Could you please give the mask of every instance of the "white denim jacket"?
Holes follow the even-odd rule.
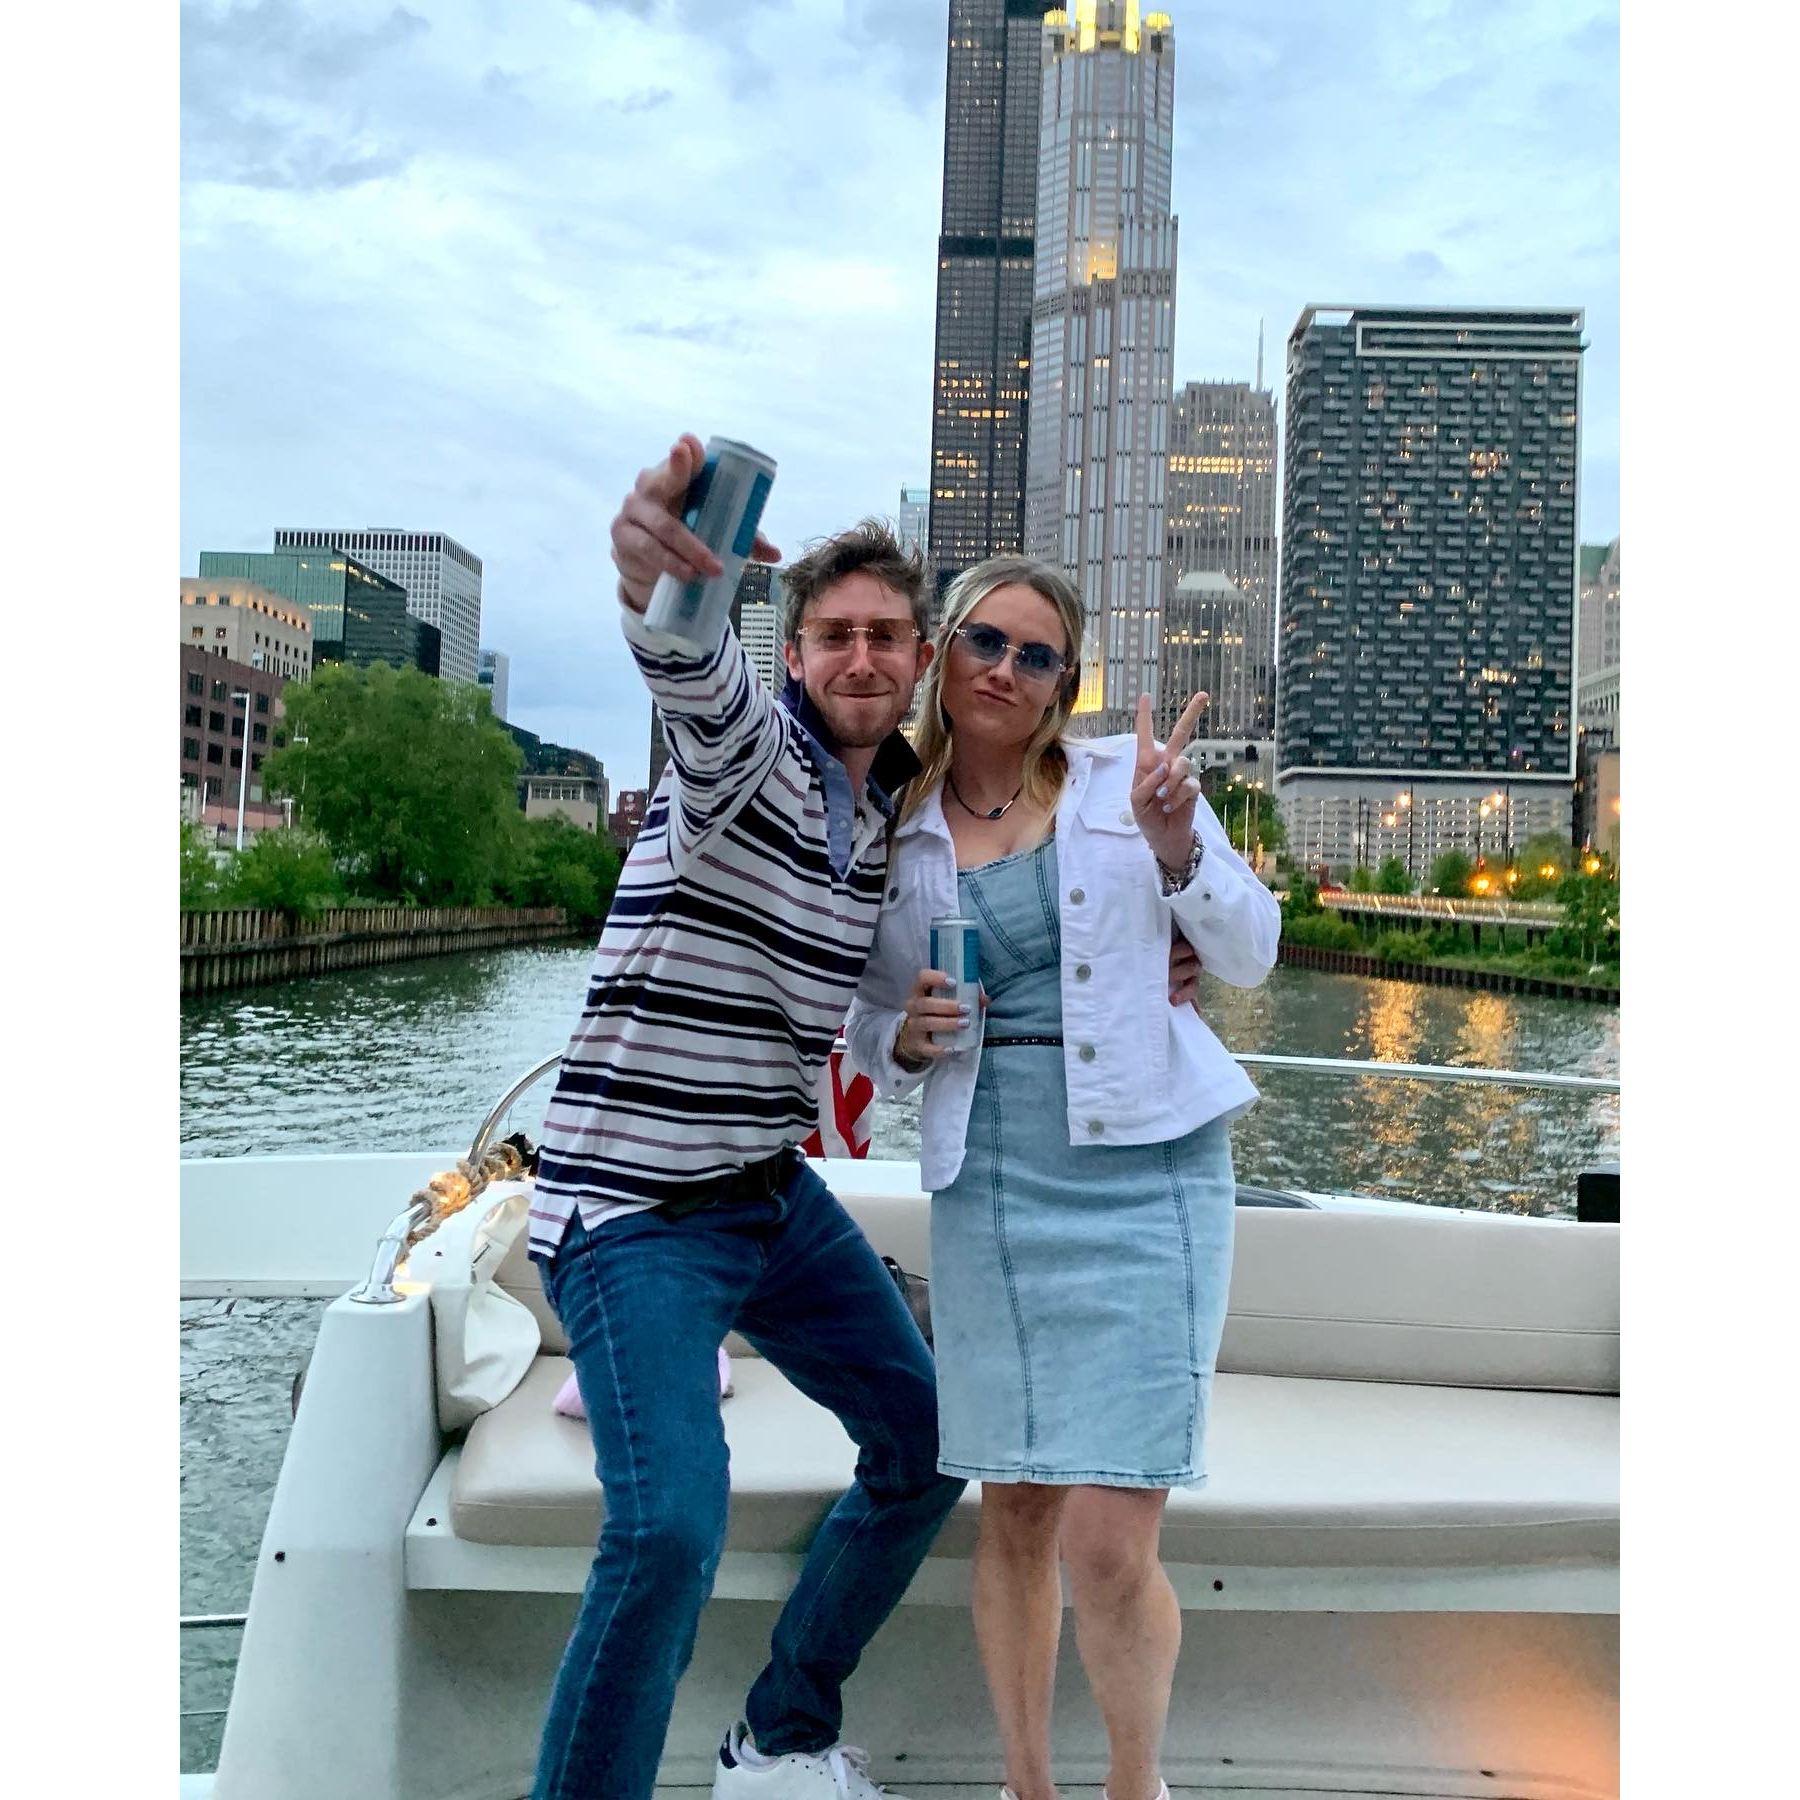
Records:
[[[1135,737],[1068,741],[1069,772],[1056,811],[1062,966],[1061,976],[1068,1140],[1072,1145],[1155,1143],[1177,1138],[1254,1103],[1258,1092],[1192,1006],[1168,1003],[1168,970],[1172,921],[1177,921],[1209,974],[1241,988],[1259,985],[1276,961],[1280,905],[1235,850],[1204,799],[1194,813],[1205,853],[1189,886],[1164,899],[1154,857],[1130,810]],[[929,925],[934,918],[960,915],[954,847],[943,814],[940,788],[896,832],[885,900],[867,965],[845,1026],[851,1061],[890,1099],[923,1083],[921,1177],[928,1192],[947,1188],[960,1170],[978,1065],[977,1052],[954,1054],[910,1075],[892,1060],[906,999],[929,958]]]

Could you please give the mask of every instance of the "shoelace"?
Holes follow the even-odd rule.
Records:
[[[852,1773],[867,1783],[871,1757],[866,1750],[840,1742],[826,1754],[827,1765],[832,1774],[836,1791],[842,1800],[849,1800]]]

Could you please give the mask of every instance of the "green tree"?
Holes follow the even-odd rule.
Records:
[[[1286,847],[1287,836],[1274,796],[1265,789],[1232,781],[1210,795],[1213,810],[1225,827],[1229,840],[1247,859],[1254,860],[1254,849],[1258,846],[1271,855]]]
[[[1322,912],[1319,896],[1320,889],[1317,881],[1306,875],[1295,875],[1282,901],[1284,920],[1291,921],[1314,916]]]
[[[507,889],[518,905],[562,907],[573,923],[591,924],[604,918],[617,883],[622,858],[606,833],[586,831],[560,815],[523,822],[518,845],[520,856]]]
[[[424,903],[485,904],[505,879],[517,847],[516,777],[522,758],[510,735],[493,719],[487,695],[471,684],[439,681],[415,669],[378,665],[364,670],[328,662],[308,684],[289,687],[286,697],[288,745],[270,755],[263,772],[267,791],[293,795],[360,891],[375,897]]]
[[[1456,898],[1465,894],[1475,869],[1472,861],[1463,851],[1453,850],[1442,854],[1434,861],[1428,883],[1428,892]]]
[[[265,830],[234,859],[227,878],[226,900],[231,905],[279,910],[301,920],[312,919],[329,906],[340,904],[345,897],[343,883],[330,848],[324,839],[308,829]]]
[[[1375,891],[1387,895],[1409,895],[1412,891],[1412,882],[1405,863],[1399,857],[1391,856],[1383,860],[1375,874]]]
[[[182,911],[203,910],[220,904],[222,873],[201,825],[183,819],[181,823],[180,859],[180,907]]]
[[[1560,936],[1569,941],[1590,966],[1617,952],[1620,917],[1618,882],[1602,873],[1591,875],[1579,872],[1566,876],[1555,893],[1563,909],[1564,921]]]
[[[1366,894],[1375,891],[1375,882],[1373,872],[1365,865],[1359,864],[1351,870],[1347,884],[1350,892]]]
[[[1521,900],[1538,900],[1555,894],[1566,876],[1578,866],[1578,854],[1567,839],[1555,833],[1538,833],[1518,849],[1515,864],[1519,878],[1512,890],[1512,897]]]

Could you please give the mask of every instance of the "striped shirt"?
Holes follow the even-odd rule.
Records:
[[[897,731],[878,749],[864,793],[855,795],[827,730],[797,682],[777,704],[728,629],[717,649],[697,655],[622,608],[625,636],[663,718],[670,760],[626,864],[596,952],[583,1011],[563,1059],[546,1116],[531,1215],[531,1249],[550,1255],[577,1206],[585,1226],[674,1197],[694,1181],[723,1176],[798,1142],[816,1126],[818,1082],[865,965],[881,903],[895,793],[919,766]]]

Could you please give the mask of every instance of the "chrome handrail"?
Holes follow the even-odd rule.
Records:
[[[431,1218],[433,1207],[423,1197],[416,1197],[403,1211],[395,1216],[378,1242],[370,1274],[364,1282],[348,1294],[347,1299],[362,1304],[384,1305],[398,1303],[402,1298],[392,1283],[398,1266],[413,1241],[415,1233]]]
[[[1347,1077],[1369,1076],[1442,1082],[1516,1086],[1530,1089],[1561,1090],[1620,1093],[1620,1082],[1612,1078],[1480,1068],[1269,1054],[1234,1053],[1234,1058],[1240,1065],[1285,1069]]]
[[[482,1167],[499,1124],[521,1096],[561,1064],[561,1051],[541,1060],[517,1079],[481,1121],[462,1169],[469,1178],[468,1193],[454,1203],[442,1199],[429,1188],[420,1191],[406,1209],[395,1217],[378,1243],[370,1277],[347,1297],[362,1304],[394,1304],[402,1298],[393,1285],[398,1265],[409,1249],[447,1216],[474,1197],[487,1182]],[[1416,1080],[1441,1083],[1510,1086],[1524,1089],[1619,1094],[1621,1085],[1616,1078],[1325,1057],[1292,1056],[1266,1053],[1231,1053],[1240,1065],[1338,1077]],[[843,1038],[834,1042],[834,1054],[845,1050]]]
[[[509,1110],[524,1093],[561,1063],[563,1052],[558,1052],[546,1058],[520,1077],[483,1119],[475,1134],[467,1159],[473,1163],[478,1163],[488,1147],[494,1132]]]

